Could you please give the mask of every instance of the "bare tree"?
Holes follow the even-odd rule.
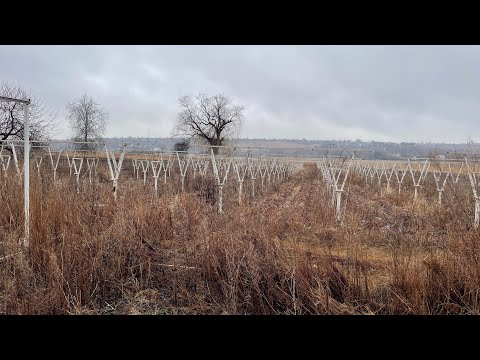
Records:
[[[56,113],[45,106],[42,101],[35,97],[32,92],[26,90],[17,84],[11,84],[3,81],[0,85],[0,95],[7,97],[21,99],[30,99],[31,103],[29,112],[30,126],[30,140],[47,140],[56,134],[57,126],[56,117]],[[11,102],[0,102],[0,140],[24,140],[24,118],[23,105],[19,103]]]
[[[173,136],[179,136],[200,139],[213,146],[219,146],[223,145],[226,139],[233,138],[241,127],[244,117],[242,106],[234,105],[231,99],[221,94],[209,97],[201,93],[193,99],[189,96],[185,96],[179,99],[181,109],[178,115],[177,124],[173,132]],[[214,148],[216,154],[219,148]]]
[[[72,128],[74,132],[74,140],[86,142],[80,148],[89,149],[87,142],[92,142],[99,139],[105,133],[108,114],[106,110],[102,106],[95,102],[93,98],[89,96],[85,93],[79,98],[71,102],[67,105],[68,117]]]

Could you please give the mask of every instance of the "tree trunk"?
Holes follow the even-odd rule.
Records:
[[[221,146],[222,144],[220,140],[218,139],[212,139],[208,141],[211,146]],[[213,147],[213,149],[214,155],[218,155],[219,149],[218,147]]]

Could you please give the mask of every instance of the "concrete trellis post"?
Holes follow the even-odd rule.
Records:
[[[37,175],[39,179],[40,177],[40,169],[43,159],[43,157],[41,156],[35,156],[35,162],[37,170]]]
[[[89,180],[90,186],[92,183],[92,170],[94,170],[96,176],[96,170],[98,163],[99,159],[97,158],[86,158],[87,168],[85,175],[87,172],[89,176]]]
[[[49,156],[50,158],[53,171],[53,182],[55,185],[56,177],[56,173],[61,155],[61,152],[63,151],[59,151],[56,162],[55,163],[50,149],[51,148],[48,148]]]
[[[247,164],[248,172],[249,172],[252,186],[252,198],[255,197],[255,183],[256,175],[258,168],[255,168],[253,159],[251,158],[250,157],[247,161],[248,166]]]
[[[442,195],[444,191],[448,178],[450,174],[448,173],[445,174],[445,179],[444,177],[443,182],[440,186],[440,181],[442,176],[442,172],[433,172],[433,176],[436,184],[436,189],[438,193],[438,205],[441,206],[442,200]]]
[[[73,164],[73,163],[69,156],[68,155],[68,151],[65,151],[68,164],[70,172],[70,177],[72,176]],[[74,151],[72,158],[75,157],[76,157],[76,151]]]
[[[247,165],[241,163],[235,162],[234,165],[234,169],[236,173],[237,177],[237,181],[239,182],[239,186],[238,199],[239,204],[241,204],[242,200],[242,192],[244,180],[246,174],[248,169]]]
[[[330,174],[329,178],[331,179],[330,182],[331,189],[332,193],[332,205],[335,206],[337,199],[336,193],[338,180],[341,174],[341,169],[329,168],[330,172]]]
[[[136,158],[135,163],[136,177],[138,181],[139,178],[140,167],[142,164],[142,160],[137,159]]]
[[[143,175],[143,184],[144,188],[146,187],[147,175],[150,164],[150,161],[148,160],[141,160],[137,161],[141,164]]]
[[[277,164],[276,169],[276,174],[277,182],[280,182],[281,178],[281,174],[283,165],[281,161],[280,160]]]
[[[76,176],[77,194],[79,194],[80,190],[79,178],[81,170],[83,163],[84,158],[76,158],[74,157],[71,159],[74,170],[74,175]],[[77,166],[77,162],[78,160],[78,164]]]
[[[193,159],[192,157],[192,161],[193,178],[194,182],[196,178],[196,174],[198,170],[199,171],[201,164],[201,160],[199,159]]]
[[[327,179],[325,159],[323,157],[322,160],[317,162],[317,168],[319,168],[322,176],[322,178],[326,183]]]
[[[260,174],[261,178],[261,182],[262,190],[264,189],[264,185],[265,179],[268,169],[267,170],[267,165],[262,162],[258,164],[258,170]]]
[[[273,168],[272,174],[273,176],[273,180],[276,180],[278,183],[279,177],[278,178],[279,168],[278,162],[279,161],[275,162],[275,164]]]
[[[401,187],[403,183],[404,179],[405,176],[408,170],[403,170],[399,169],[399,170],[394,172],[397,180],[398,186],[398,192],[400,195],[401,191]],[[400,172],[401,176],[399,178],[399,174]]]
[[[30,99],[29,101],[24,103],[24,171],[24,202],[25,224],[25,236],[24,245],[29,246],[30,236],[30,206],[29,208],[30,198],[29,194],[30,192],[30,179],[29,172],[30,164],[29,160],[30,152],[30,130],[29,117]]]
[[[132,159],[132,164],[133,168],[134,178],[139,179],[139,172],[140,164],[141,160],[136,159]]]
[[[170,154],[168,160],[168,164],[167,168],[168,172],[168,177],[171,177],[171,171],[172,165],[174,160],[172,158],[172,154]]]
[[[171,154],[169,158],[170,159],[165,159],[164,161],[162,157],[162,169],[164,172],[164,184],[166,184],[167,175],[167,171],[169,171],[171,163],[170,164],[170,160]]]
[[[452,164],[448,163],[449,171],[449,173],[452,179],[452,183],[456,185],[458,182],[463,169],[464,169],[464,163],[462,163],[460,168],[457,174],[455,178],[454,175],[452,171],[451,165]]]
[[[230,160],[224,170],[224,175],[221,181],[221,178],[220,180],[219,170],[213,149],[213,147],[211,147],[211,157],[212,165],[214,176],[216,180],[218,189],[218,212],[221,213],[223,212],[223,188],[227,180],[228,175],[231,164],[233,159],[230,156]]]
[[[410,175],[411,174],[414,186],[414,200],[415,202],[418,196],[418,188],[420,187],[420,183],[423,178],[424,180],[424,173],[425,173],[428,162],[428,158],[425,162],[421,170],[420,175],[417,182],[417,180],[415,180],[415,176],[416,170],[414,171],[412,168],[411,163],[409,158],[408,160],[408,167],[410,171]]]
[[[95,176],[97,176],[97,170],[99,162],[100,159],[98,158],[93,158],[93,167]]]
[[[151,162],[151,166],[153,174],[154,180],[154,187],[155,197],[158,197],[158,184],[157,186],[159,176],[162,169],[162,166],[163,160],[158,161],[152,160]]]
[[[395,162],[393,166],[391,169],[387,170],[385,175],[387,180],[386,191],[387,195],[390,191],[390,184],[392,176],[395,170],[396,164]]]
[[[201,164],[200,166],[199,164],[199,173],[201,176],[205,176],[206,175],[209,163],[208,161],[204,160],[203,160]]]
[[[4,178],[4,182],[5,184],[8,176],[8,170],[10,163],[11,156],[9,155],[2,155],[0,150],[0,161],[2,166]]]
[[[372,166],[372,168],[370,172],[370,183],[373,184],[373,180],[375,176],[377,173],[378,161],[373,168]]]
[[[427,160],[427,166],[424,172],[423,173],[423,179],[425,179],[428,173],[428,171],[430,167],[430,161]]]
[[[478,196],[477,189],[478,182],[475,173],[473,172],[468,164],[467,159],[465,159],[466,169],[467,167],[468,174],[475,203],[474,214],[474,228],[478,228],[480,221],[480,197]]]
[[[187,156],[187,160],[185,161],[184,159],[180,160],[180,158],[178,154],[178,152],[176,152],[176,155],[178,163],[180,169],[181,181],[181,191],[184,192],[184,183],[187,171],[191,158]]]
[[[114,199],[115,203],[117,200],[117,194],[118,180],[120,173],[123,161],[125,155],[125,151],[126,143],[122,147],[122,151],[117,162],[114,152],[109,152],[105,144],[105,151],[107,156],[107,160],[110,172],[112,183]]]
[[[378,184],[380,188],[381,186],[381,181],[383,176],[385,175],[386,178],[386,172],[385,165],[386,164],[382,163],[382,167],[380,170],[380,168],[376,170],[376,174],[378,178]]]
[[[373,169],[369,166],[366,166],[364,174],[365,176],[365,182],[368,186],[368,179],[372,170]]]
[[[282,178],[284,181],[287,177],[287,173],[289,166],[288,162],[287,164],[286,162],[284,165],[283,163],[282,170]]]
[[[342,214],[341,210],[342,200],[342,195],[350,170],[351,170],[352,162],[349,162],[346,167],[342,164],[337,164],[340,166],[335,166],[330,159],[329,164],[328,165],[324,159],[323,162],[316,164],[323,169],[322,173],[326,182],[327,187],[331,187],[332,195],[332,205],[335,209],[337,221],[342,221]],[[343,180],[341,182],[340,179],[344,172]]]
[[[271,176],[274,170],[276,164],[276,160],[273,160],[267,167],[268,173],[267,171],[268,178],[267,176],[267,181],[270,185],[271,180]]]
[[[198,165],[198,160],[192,157],[191,163],[192,162],[191,168],[193,173],[193,180],[197,179],[196,178],[197,167]]]

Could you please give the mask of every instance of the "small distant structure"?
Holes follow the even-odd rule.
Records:
[[[190,147],[190,140],[188,139],[182,139],[184,140],[179,141],[174,144],[174,151],[176,151],[187,152]]]
[[[441,160],[445,160],[446,156],[445,158],[445,155],[438,155],[437,154],[436,159]]]

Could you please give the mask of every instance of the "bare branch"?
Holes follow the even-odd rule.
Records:
[[[0,95],[7,97],[22,99],[27,98],[31,99],[30,110],[30,140],[45,140],[50,138],[55,135],[57,128],[56,113],[46,107],[42,101],[34,96],[32,92],[26,90],[17,84],[2,82],[0,85]],[[0,140],[12,139],[23,140],[24,136],[23,131],[23,109],[24,105],[13,102],[0,102]]]

